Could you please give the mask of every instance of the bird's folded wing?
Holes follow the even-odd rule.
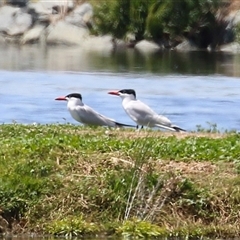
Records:
[[[88,106],[86,105],[83,106],[81,110],[81,118],[83,122],[83,123],[91,125],[107,126],[114,127],[115,125],[114,120],[111,119],[97,112]]]

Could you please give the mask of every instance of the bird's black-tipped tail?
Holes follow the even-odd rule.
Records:
[[[120,122],[115,122],[117,128],[118,127],[131,127],[136,128],[136,126],[127,124],[119,123]]]
[[[172,128],[177,132],[185,132],[187,131],[175,125],[173,125]]]

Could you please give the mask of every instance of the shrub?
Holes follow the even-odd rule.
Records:
[[[96,31],[101,34],[107,34],[111,33],[114,37],[121,38],[125,36],[127,32],[131,32],[135,34],[137,41],[143,38],[145,31],[146,20],[148,12],[148,8],[153,0],[149,1],[143,0],[113,0],[111,1],[101,1],[101,3],[95,7],[95,15]]]
[[[177,36],[184,36],[194,41],[198,46],[203,47],[207,47],[213,40],[214,36],[213,31],[217,24],[215,14],[220,5],[220,1],[212,0],[213,1],[203,0],[184,0],[180,1],[168,0],[161,0],[157,1],[150,7],[149,12],[147,19],[146,31],[148,35],[152,36],[153,39],[157,39],[164,34],[168,35],[170,39],[174,39]]]
[[[216,17],[216,11],[220,8],[221,1],[217,0],[183,0],[179,1],[171,0],[115,0],[111,1],[103,1],[96,7],[95,12],[96,33],[107,34],[111,33],[114,37],[121,38],[125,36],[129,32],[134,33],[137,41],[145,37],[149,37],[156,41],[166,36],[170,39],[174,39],[179,36],[184,36],[195,42],[198,46],[204,48],[216,41],[219,27]]]

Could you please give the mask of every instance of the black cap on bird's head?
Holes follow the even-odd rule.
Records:
[[[78,99],[82,100],[82,95],[79,93],[72,93],[70,94],[69,94],[65,97],[72,98],[80,98]]]
[[[120,96],[129,95],[133,95],[136,99],[136,94],[135,90],[131,89],[123,89],[119,91],[112,91],[108,92],[108,94]]]
[[[130,95],[131,94],[135,96],[136,99],[136,94],[135,90],[131,89],[123,89],[118,92],[125,94],[129,94]]]
[[[76,98],[81,100],[82,102],[82,95],[79,93],[73,93],[69,94],[63,97],[59,97],[54,100],[65,100],[66,101],[70,99],[71,98]]]

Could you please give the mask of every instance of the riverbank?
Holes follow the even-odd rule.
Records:
[[[103,128],[93,128],[68,125],[35,125],[5,124],[0,126],[0,135],[2,140],[0,164],[0,215],[0,230],[2,234],[22,234],[26,233],[47,234],[70,236],[85,236],[108,235],[149,237],[154,236],[163,236],[216,237],[227,238],[239,236],[239,209],[240,203],[239,192],[239,146],[240,136],[236,133],[216,133],[216,129],[194,133],[178,134],[155,131],[139,131],[124,129],[114,130]]]

